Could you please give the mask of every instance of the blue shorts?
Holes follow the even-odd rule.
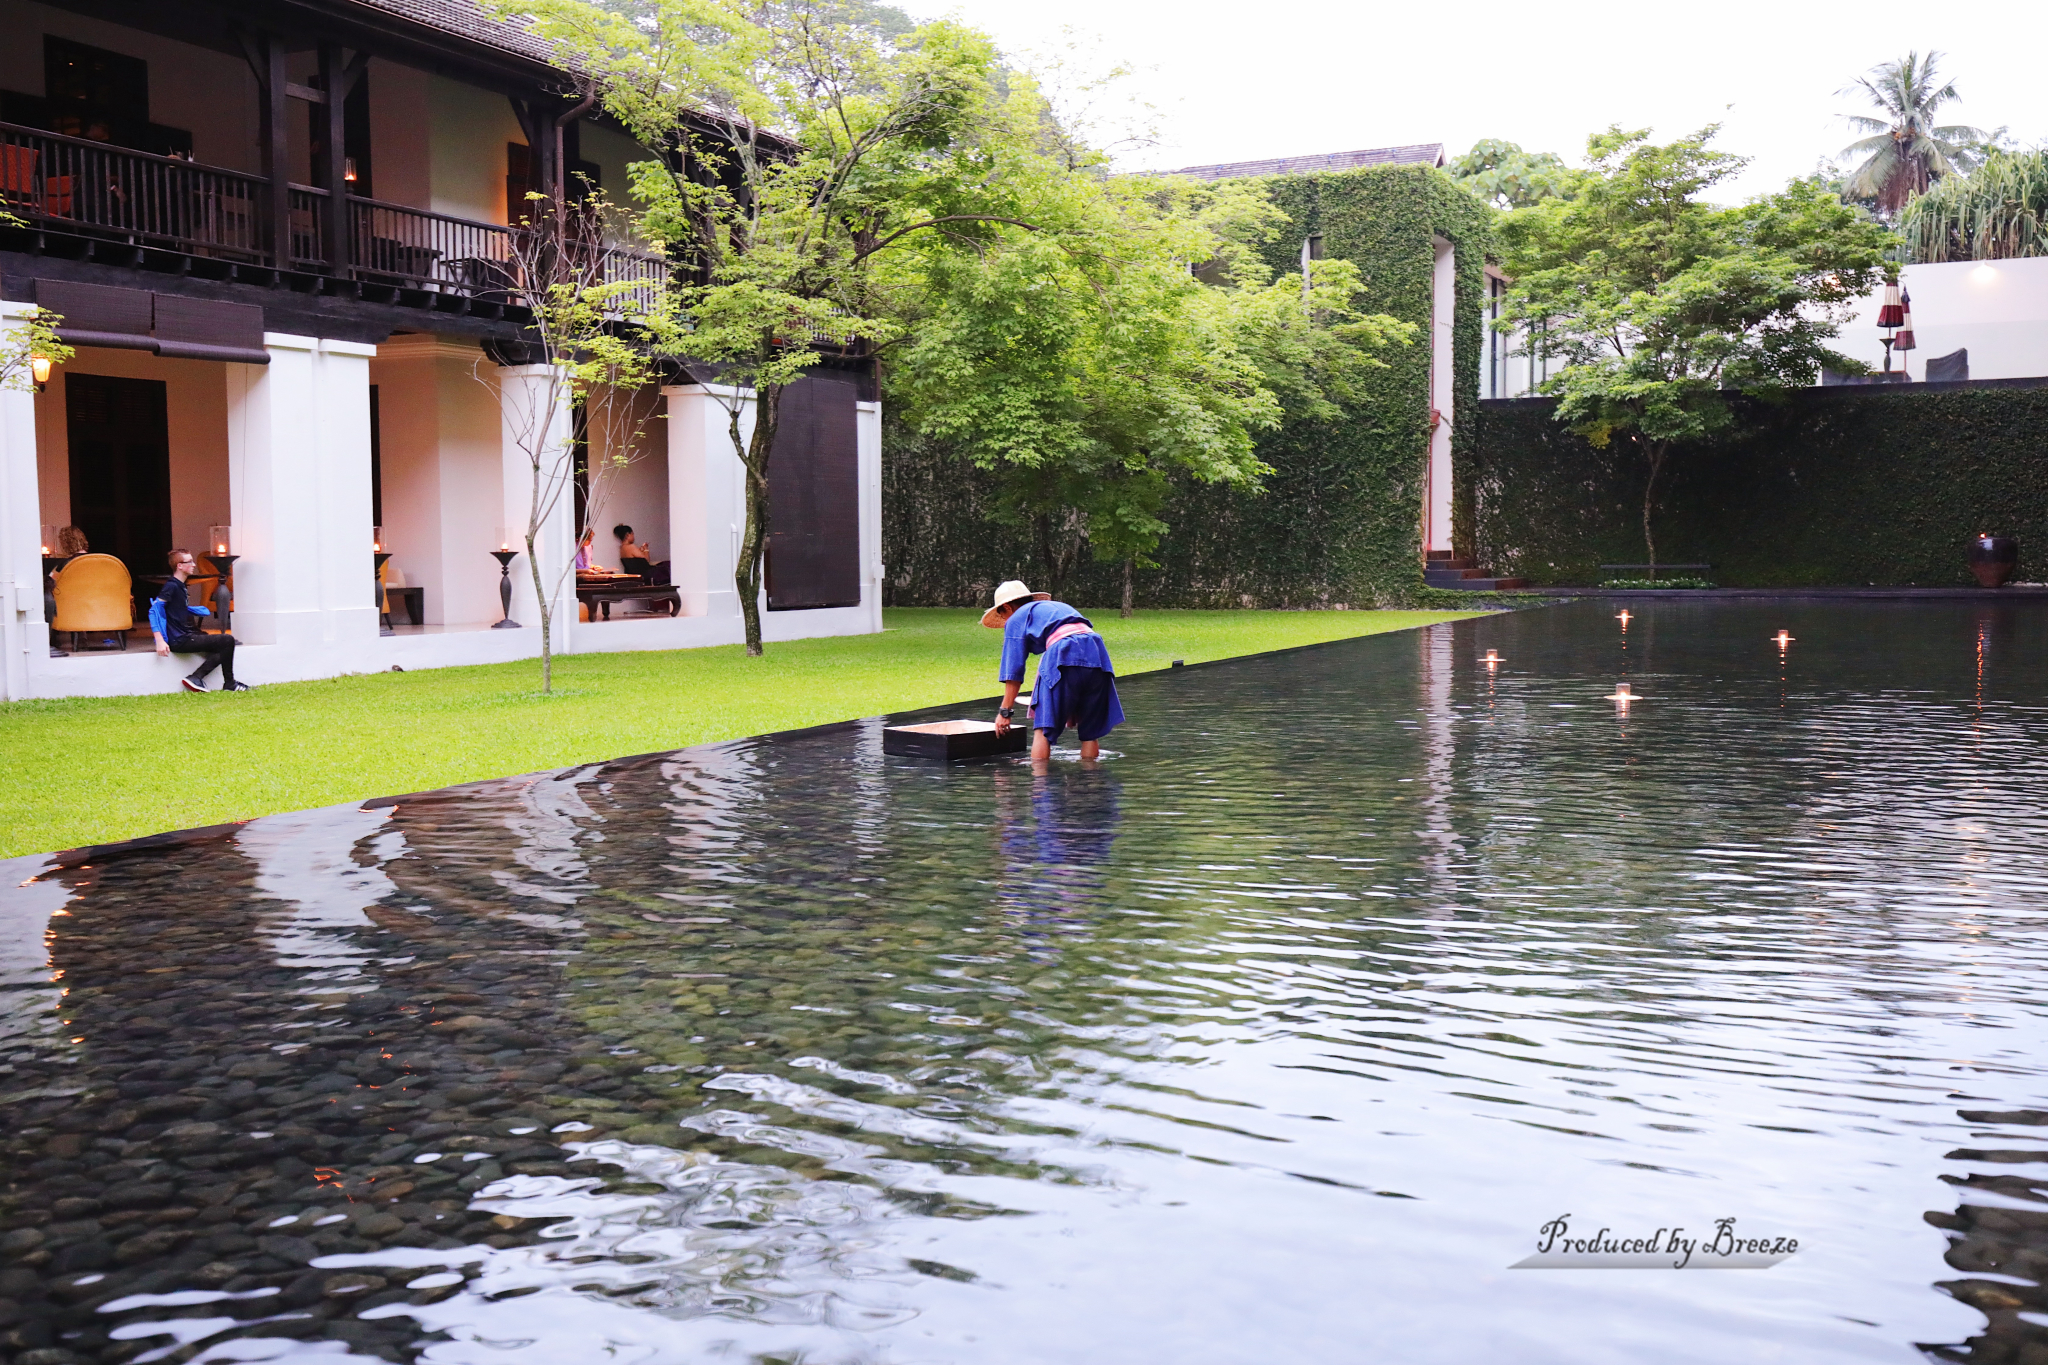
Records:
[[[1111,672],[1102,668],[1068,665],[1059,668],[1055,686],[1034,693],[1032,722],[1035,729],[1048,733],[1049,742],[1057,742],[1067,725],[1074,725],[1082,741],[1098,741],[1124,719]]]

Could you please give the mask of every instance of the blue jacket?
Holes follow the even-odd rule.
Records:
[[[174,647],[185,636],[200,634],[202,622],[197,618],[211,616],[207,607],[194,605],[190,602],[185,584],[174,576],[168,580],[151,601],[148,614],[152,631]]]

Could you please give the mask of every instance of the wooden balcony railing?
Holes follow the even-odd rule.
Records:
[[[266,219],[270,185],[264,178],[0,122],[0,207],[44,230],[293,271],[321,273],[407,288],[505,301],[515,229],[350,195],[341,243],[323,242],[327,190],[296,185],[288,186],[290,261],[274,262]],[[603,279],[644,283],[632,292],[635,302],[651,306],[668,278],[669,263],[660,256],[616,245],[602,247]]]

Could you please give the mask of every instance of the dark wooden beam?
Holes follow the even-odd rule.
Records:
[[[266,236],[275,268],[288,271],[291,261],[289,182],[288,103],[284,42],[272,33],[238,33],[246,56],[259,84],[262,173],[268,182],[265,206]]]
[[[320,186],[327,191],[321,233],[329,274],[345,275],[353,263],[350,248],[348,185],[346,179],[345,103],[349,89],[361,74],[361,66],[344,60],[342,49],[328,42],[319,46],[320,71],[325,95],[325,155],[320,169]]]

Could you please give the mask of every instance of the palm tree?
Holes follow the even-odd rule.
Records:
[[[1859,131],[1871,134],[1843,150],[1842,156],[1865,158],[1850,174],[1844,190],[1845,198],[1875,201],[1881,214],[1890,216],[1944,175],[1965,173],[1981,160],[1986,133],[1965,125],[1934,126],[1933,119],[1938,107],[1960,98],[1953,82],[1938,83],[1937,63],[1943,54],[1931,51],[1923,57],[1911,51],[1902,60],[1883,63],[1839,94],[1863,91],[1884,117],[1848,115],[1844,119]]]

